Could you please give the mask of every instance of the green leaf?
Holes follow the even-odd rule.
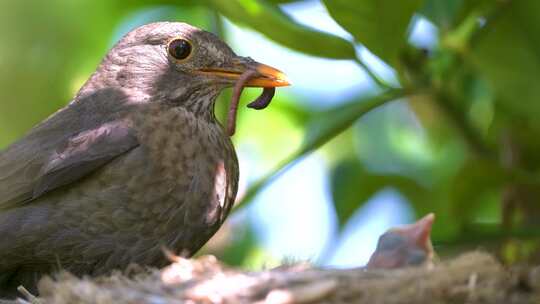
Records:
[[[0,149],[24,134],[34,125],[67,103],[72,96],[71,86],[76,86],[79,78],[86,79],[89,75],[80,72],[88,65],[93,71],[110,46],[110,36],[120,18],[125,12],[117,2],[73,1],[54,0],[45,2],[37,0],[29,0],[24,2],[16,1],[0,1],[0,36],[10,43],[3,43],[0,47],[0,122]]]
[[[526,239],[538,240],[540,236],[540,230],[536,229],[530,229],[530,227],[513,227],[510,229],[507,227],[501,227],[501,225],[497,223],[474,223],[463,227],[462,229],[463,233],[457,234],[450,238],[438,242],[438,244],[443,245],[440,247],[457,246],[461,251],[464,245],[472,245],[475,249],[484,244],[489,244],[493,245],[493,243],[508,241],[510,239],[515,239],[528,240]]]
[[[323,0],[331,16],[345,29],[350,32],[353,36],[373,53],[392,66],[396,67],[398,56],[407,41],[407,32],[409,24],[414,13],[422,5],[422,0],[362,0],[358,1],[344,0]]]
[[[302,146],[295,152],[278,164],[275,169],[252,185],[244,196],[235,206],[237,209],[249,202],[267,185],[284,172],[295,162],[299,159],[311,153],[348,128],[359,118],[373,109],[385,103],[405,96],[405,91],[398,89],[393,89],[371,98],[361,97],[353,102],[342,105],[318,115],[316,120],[307,126],[308,133]]]
[[[341,105],[317,115],[317,119],[307,129],[307,134],[301,151],[309,151],[319,147],[346,129],[360,117],[371,110],[389,101],[402,97],[405,92],[399,89],[392,89],[375,97],[369,98],[361,98],[352,102]]]
[[[361,206],[373,195],[372,190],[368,190],[364,182],[366,173],[365,169],[358,160],[352,159],[342,161],[331,171],[331,187],[333,200],[340,230],[342,230],[345,224],[358,208]]]
[[[462,167],[450,183],[451,190],[449,193],[453,209],[452,214],[463,223],[468,223],[472,222],[474,215],[477,215],[479,210],[486,208],[485,204],[487,200],[482,200],[488,192],[498,191],[506,181],[510,179],[507,173],[501,168],[489,162],[478,159],[470,159]],[[497,203],[492,200],[491,203]]]
[[[540,77],[540,22],[538,22],[537,13],[540,9],[540,1],[504,1],[494,15],[488,18],[487,22],[474,41],[473,50],[470,54],[469,59],[477,67],[480,72],[488,81],[499,97],[498,101],[501,108],[527,119],[538,128],[540,124],[537,118],[540,113],[540,87],[537,82]]]
[[[304,0],[268,0],[268,2],[275,4],[283,4],[297,2],[302,1]]]
[[[430,197],[428,190],[422,187],[410,178],[393,174],[383,175],[373,174],[365,169],[358,159],[347,159],[342,161],[333,169],[331,174],[332,188],[332,195],[340,229],[342,229],[353,214],[376,193],[388,187],[394,188],[407,198],[414,206],[420,203],[424,204],[424,201]]]
[[[251,28],[262,33],[270,39],[285,46],[300,52],[316,56],[338,59],[354,59],[356,55],[353,45],[345,39],[310,28],[295,22],[278,7],[263,0],[231,0],[227,1],[219,0],[205,0],[209,5],[234,22]]]
[[[220,248],[211,248],[215,250],[210,250],[206,247],[203,247],[203,254],[211,254],[216,256],[227,265],[234,266],[242,266],[253,250],[256,250],[257,246],[257,238],[252,226],[249,221],[245,221],[241,228],[229,223],[229,227],[225,226],[228,230],[222,238],[226,238],[222,244],[224,246]]]
[[[432,22],[444,30],[450,28],[455,24],[456,18],[460,11],[463,5],[464,0],[447,0],[443,1],[437,0],[426,0],[420,12],[425,16]]]

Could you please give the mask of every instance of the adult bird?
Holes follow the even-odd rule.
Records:
[[[214,35],[184,23],[160,22],[142,26],[125,35],[109,52],[95,71],[69,104],[32,129],[27,135],[0,153],[0,296],[12,295],[19,284],[32,289],[41,275],[64,269],[76,274],[100,275],[115,269],[123,269],[130,263],[160,267],[167,263],[161,248],[166,247],[184,256],[191,256],[214,234],[229,213],[237,192],[238,162],[231,140],[215,117],[213,108],[217,96],[225,88],[233,86],[246,70],[256,70],[259,75],[246,82],[246,86],[271,87],[287,85],[286,77],[277,70],[244,57],[237,56],[227,45]]]

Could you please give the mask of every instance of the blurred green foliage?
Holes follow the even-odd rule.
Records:
[[[373,92],[362,92],[347,103],[320,112],[291,102],[273,103],[274,119],[289,119],[304,139],[300,145],[276,152],[283,160],[263,178],[251,186],[239,205],[248,204],[260,190],[292,163],[319,148],[326,155],[331,168],[332,197],[341,229],[355,212],[378,191],[391,187],[404,195],[418,215],[434,211],[437,216],[434,234],[436,244],[457,245],[487,242],[501,244],[510,239],[533,239],[540,234],[540,179],[538,173],[540,166],[540,87],[536,83],[540,76],[540,1],[438,0],[322,0],[329,13],[352,37],[350,41],[297,22],[286,14],[279,5],[298,1],[258,0],[208,0],[202,1],[156,0],[102,1],[85,0],[13,1],[0,3],[0,31],[3,42],[0,47],[0,147],[6,146],[39,121],[65,104],[95,67],[127,17],[143,9],[163,5],[168,8],[148,17],[148,21],[163,19],[179,19],[221,33],[221,15],[240,25],[257,31],[274,41],[298,52],[330,59],[352,59],[363,68],[369,68],[354,49],[361,44],[389,65],[398,75],[399,85],[390,88],[374,71],[366,70],[379,87]],[[439,34],[436,46],[426,50],[411,45],[408,40],[411,27],[419,17],[427,18],[436,26]],[[407,109],[421,125],[422,137],[416,131],[400,125],[403,100]],[[237,241],[239,250],[243,252],[253,243],[253,232],[247,231]],[[232,263],[241,263],[244,256],[226,249],[223,256]],[[280,138],[268,140],[267,145],[279,143]],[[511,248],[500,252],[516,252],[514,240]]]
[[[352,45],[347,41],[341,38],[312,29],[295,22],[277,7],[270,4],[265,1],[254,1],[232,0],[227,1],[219,0],[207,0],[208,4],[216,9],[222,14],[233,21],[248,26],[253,29],[259,31],[271,39],[292,49],[312,55],[337,59],[351,59],[355,58],[355,51]]]
[[[400,51],[406,43],[407,37],[406,33],[412,17],[415,12],[422,4],[422,0],[410,0],[397,2],[392,0],[366,1],[330,0],[323,1],[332,17],[357,40],[380,58],[395,67],[398,65],[398,55]]]

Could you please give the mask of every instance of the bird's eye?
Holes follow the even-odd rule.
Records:
[[[170,55],[174,58],[178,60],[182,60],[187,58],[191,53],[192,49],[191,45],[187,40],[178,38],[179,39],[174,39],[169,42],[168,47],[168,51]]]

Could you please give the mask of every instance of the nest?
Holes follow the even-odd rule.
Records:
[[[26,302],[38,303],[262,303],[419,303],[540,303],[540,267],[505,269],[494,257],[487,253],[477,251],[464,254],[452,260],[442,262],[432,267],[405,268],[393,270],[367,270],[363,268],[347,269],[322,269],[300,264],[256,272],[247,272],[224,265],[210,255],[191,260],[178,258],[169,266],[161,270],[140,268],[135,266],[123,273],[118,272],[106,277],[92,278],[78,278],[68,273],[61,273],[54,278],[43,278],[39,284],[40,298],[32,298],[29,294]]]

